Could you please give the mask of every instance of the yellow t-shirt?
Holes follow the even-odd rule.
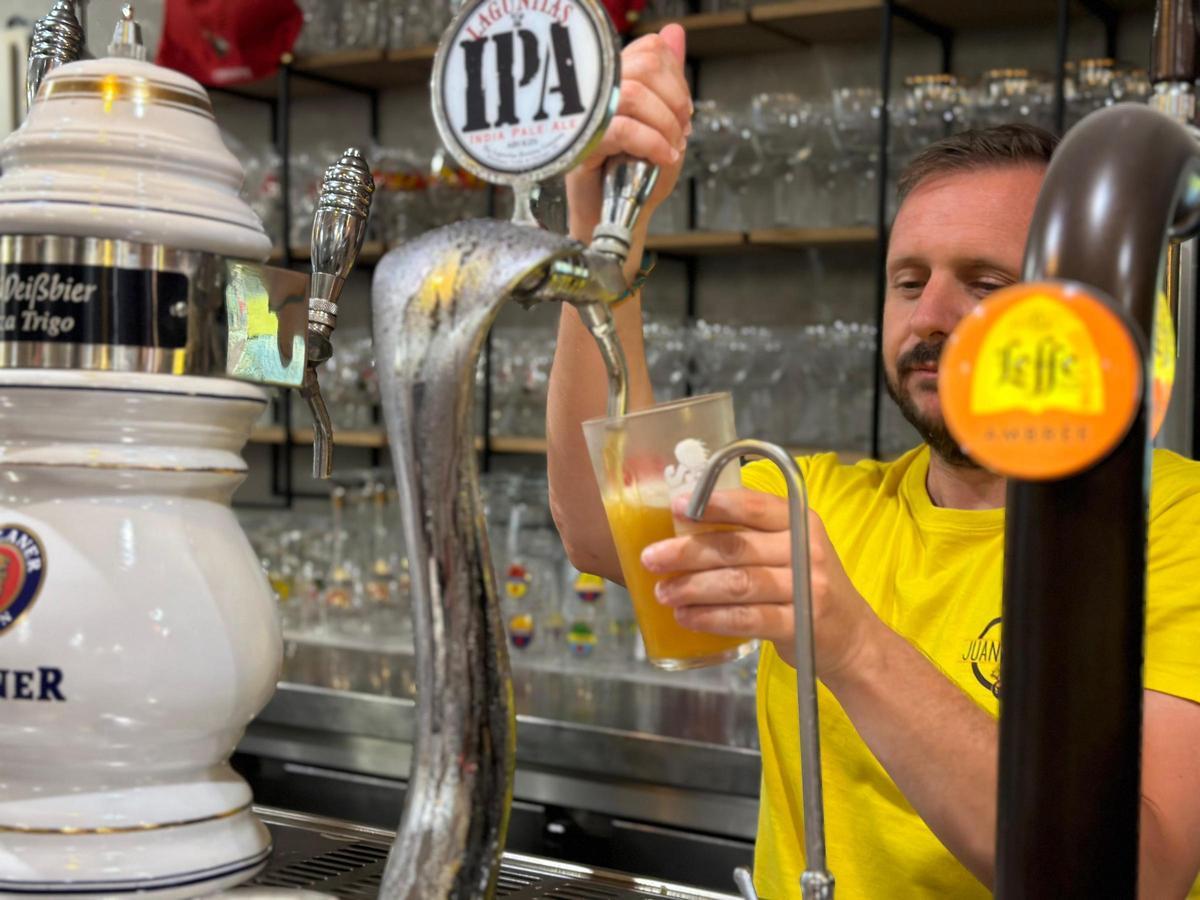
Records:
[[[915,644],[975,701],[993,715],[998,715],[1004,522],[1004,509],[975,511],[935,508],[925,487],[930,451],[923,446],[888,464],[870,461],[841,466],[833,453],[799,459],[812,505],[820,516],[853,584],[884,621]],[[991,894],[950,854],[919,817],[862,740],[833,695],[822,684],[819,694],[828,860],[839,900],[880,900],[891,897],[984,898]],[[1200,531],[1200,465],[1166,451],[1154,451],[1150,517],[1145,687],[1200,703],[1200,558],[1194,538]],[[795,671],[765,643],[759,666],[758,712],[763,778],[754,875],[759,893],[770,900],[798,897],[803,861],[802,793],[798,773],[798,733]],[[787,492],[778,470],[769,463],[753,463],[742,470],[744,486],[779,495]],[[1200,899],[1200,881],[1189,896]]]

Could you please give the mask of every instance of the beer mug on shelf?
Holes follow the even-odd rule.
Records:
[[[671,502],[676,496],[689,494],[703,471],[710,452],[736,440],[732,399],[728,392],[677,400],[622,417],[594,419],[584,423],[585,434],[626,585],[629,590],[650,663],[670,671],[697,668],[741,658],[754,649],[755,641],[704,633],[685,628],[676,621],[673,609],[657,602],[655,587],[664,577],[649,573],[641,564],[641,554],[648,545],[682,534],[696,534],[730,527],[680,520],[672,515]],[[729,466],[720,476],[717,490],[737,490],[741,485],[738,469]]]

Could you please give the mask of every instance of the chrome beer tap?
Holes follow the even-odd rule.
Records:
[[[790,454],[780,446],[757,440],[738,440],[716,451],[709,460],[688,505],[687,514],[693,520],[701,519],[723,468],[741,458],[755,456],[769,460],[778,467],[786,482],[789,517],[797,681],[805,855],[806,868],[800,879],[801,897],[805,900],[834,900],[834,877],[826,870],[826,857],[817,690],[814,657],[807,496],[803,474]],[[741,867],[735,871],[735,881],[746,900],[754,900],[755,894],[749,872]]]
[[[538,227],[526,214],[533,184],[562,173],[593,146],[616,107],[619,62],[611,22],[597,0],[563,0],[557,17],[522,9],[503,25],[495,23],[484,0],[465,3],[439,45],[432,85],[433,113],[444,143],[461,165],[483,180],[515,188],[515,221],[467,220],[433,231],[387,253],[375,271],[372,295],[375,348],[384,414],[401,502],[402,524],[410,557],[418,691],[413,764],[403,814],[381,888],[381,896],[407,899],[492,897],[506,835],[515,760],[515,719],[508,659],[479,492],[473,412],[477,363],[488,329],[510,299],[526,306],[549,301],[573,303],[595,338],[608,372],[608,410],[623,413],[628,401],[626,364],[608,308],[627,291],[623,272],[638,216],[655,183],[653,167],[621,158],[606,167],[602,219],[590,247]],[[547,104],[546,78],[522,78],[544,92],[523,94],[499,55],[489,56],[508,23],[546,53],[528,53],[528,60],[558,61],[559,101]],[[480,75],[495,62],[496,80],[490,87]],[[591,108],[569,105],[568,98],[590,97]],[[486,101],[491,86],[499,91],[499,106]],[[502,126],[505,117],[525,121],[521,128]],[[581,87],[571,79],[586,77],[594,80]]]
[[[384,414],[402,503],[405,540],[410,552],[418,685],[418,723],[413,770],[397,841],[384,880],[383,895],[404,898],[490,896],[504,843],[515,758],[515,724],[507,656],[481,511],[474,446],[474,376],[486,333],[505,303],[573,302],[597,340],[609,372],[608,410],[623,411],[628,401],[625,363],[608,305],[624,291],[623,252],[649,189],[625,198],[613,198],[621,179],[606,179],[605,222],[597,230],[613,249],[584,248],[574,240],[533,227],[485,220],[462,222],[431,232],[388,253],[376,270],[373,287],[374,332]]]
[[[308,306],[308,320],[305,373],[300,392],[308,404],[314,423],[313,476],[327,479],[332,473],[333,433],[332,424],[318,383],[317,370],[332,354],[330,339],[337,324],[338,301],[348,275],[362,248],[374,185],[371,173],[360,151],[351,147],[325,171],[314,219],[311,244],[312,276]]]
[[[625,292],[624,268],[634,239],[633,233],[639,218],[657,182],[658,168],[644,161],[620,155],[606,163],[600,223],[596,226],[590,246],[577,256],[556,261],[520,289],[514,299],[527,306],[548,300],[571,302],[595,340],[605,363],[609,381],[607,416],[624,415],[628,410],[628,369],[623,350],[617,338],[610,303]]]
[[[27,110],[32,107],[39,88],[47,73],[61,65],[83,58],[85,33],[75,12],[74,4],[66,0],[57,0],[46,16],[37,19],[33,27],[30,48],[26,71],[26,88]]]

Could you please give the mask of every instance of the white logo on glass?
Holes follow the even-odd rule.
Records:
[[[602,51],[601,36],[586,9],[572,0],[495,0],[481,5],[463,21],[453,39],[443,69],[441,100],[453,134],[464,150],[481,165],[501,172],[520,173],[540,168],[571,152],[599,99]]]
[[[664,470],[664,478],[672,498],[677,497],[680,493],[693,491],[698,484],[707,466],[709,454],[705,444],[701,440],[689,438],[681,441],[675,447],[676,464],[666,466]]]

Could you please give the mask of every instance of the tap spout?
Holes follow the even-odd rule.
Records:
[[[790,535],[800,742],[806,871],[801,875],[801,896],[806,900],[833,900],[834,878],[826,869],[826,855],[819,729],[813,637],[813,626],[809,556],[808,507],[804,478],[794,459],[780,446],[757,440],[739,440],[725,446],[712,455],[690,500],[687,515],[694,520],[701,519],[722,469],[742,457],[755,456],[767,459],[779,468],[787,483]]]
[[[410,556],[418,691],[413,766],[398,834],[379,895],[400,900],[492,897],[507,828],[515,754],[515,724],[511,679],[480,497],[475,453],[474,398],[476,364],[488,330],[504,304],[518,294],[520,287],[542,280],[553,262],[580,254],[580,244],[543,230],[486,220],[463,222],[429,233],[389,252],[376,268],[373,286],[374,339],[384,414],[401,502],[402,526]]]

